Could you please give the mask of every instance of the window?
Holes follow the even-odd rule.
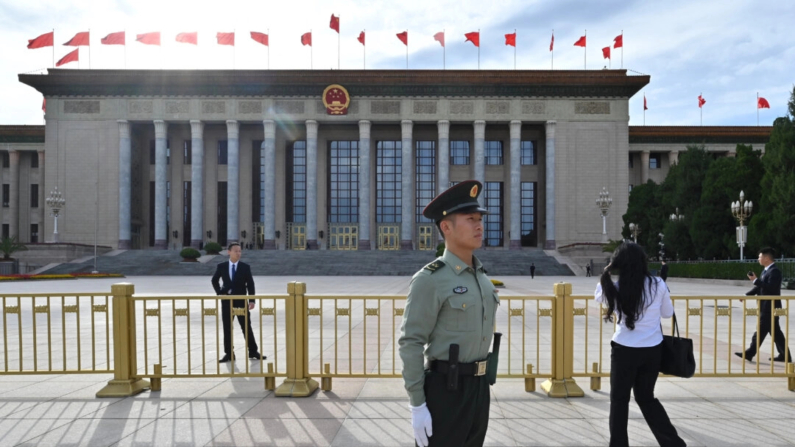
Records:
[[[192,204],[192,181],[183,181],[183,223],[182,228],[183,246],[190,246],[192,236],[191,232]]]
[[[307,156],[306,147],[306,141],[296,141],[288,148],[286,160],[286,195],[285,199],[286,209],[286,218],[287,222],[306,223]]]
[[[401,223],[402,203],[402,141],[378,141],[376,145],[376,223]]]
[[[651,154],[649,158],[649,169],[660,169],[661,167],[661,155],[659,154]]]
[[[10,185],[8,184],[3,184],[2,187],[2,205],[5,209],[9,207],[10,195]]]
[[[192,163],[192,142],[189,140],[187,140],[183,142],[183,161],[185,165],[191,165]]]
[[[2,157],[2,167],[5,168],[9,168],[10,166],[10,159],[9,152],[7,151],[2,151],[4,152],[0,152],[0,157]]]
[[[3,224],[2,227],[2,238],[5,239],[10,237],[10,225],[8,224]]]
[[[31,184],[30,187],[30,207],[33,208],[38,208],[39,206],[39,185],[37,184]]]
[[[150,165],[156,165],[156,140],[150,140],[150,149],[149,153]],[[170,165],[170,140],[166,140],[166,163]]]
[[[535,141],[521,141],[520,146],[520,153],[521,165],[537,165],[537,152],[536,145]]]
[[[436,152],[435,141],[416,141],[416,152],[415,187],[416,191],[415,216],[416,222],[432,222],[432,220],[425,218],[422,213],[426,205],[431,202],[436,194]]]
[[[628,166],[630,169],[634,168],[634,158],[632,153],[629,153],[628,158]]]
[[[30,242],[33,243],[38,243],[39,239],[38,231],[38,224],[31,224],[30,227]]]
[[[484,141],[485,161],[485,165],[503,165],[503,145],[502,141]]]
[[[328,217],[330,223],[358,223],[359,160],[358,141],[330,141],[329,146],[329,196]]]
[[[487,247],[498,247],[503,245],[503,182],[485,182],[483,196],[483,203],[485,208],[489,210],[489,214],[484,215],[484,245]]]
[[[633,184],[629,184],[629,192],[630,194],[632,190],[634,185]]]
[[[259,222],[264,223],[265,181],[265,151],[262,145],[264,140],[252,140],[252,217]]]
[[[228,184],[227,182],[218,181],[217,184],[217,231],[216,240],[222,247],[226,246],[228,240],[227,237],[227,226],[228,204],[227,200]]]
[[[537,246],[537,233],[535,225],[536,205],[536,182],[521,182],[521,205],[520,209],[521,215],[520,227],[521,233],[521,246]]]
[[[218,165],[228,165],[228,140],[218,140],[218,147],[217,151],[218,155]]]
[[[32,155],[31,160],[31,168],[39,168],[39,160],[38,153],[34,152],[31,152]]]
[[[450,141],[450,165],[470,165],[470,146],[469,141]]]

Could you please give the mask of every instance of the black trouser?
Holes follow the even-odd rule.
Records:
[[[630,390],[634,391],[635,399],[646,421],[660,446],[686,446],[685,442],[679,437],[666,412],[659,400],[654,397],[654,389],[660,369],[661,355],[661,345],[644,348],[627,347],[611,341],[612,350],[611,357],[611,370],[610,413],[609,417],[610,433],[610,446],[624,447],[629,445],[627,429],[629,408]]]
[[[759,331],[753,334],[750,347],[746,351],[746,359],[757,355],[757,334],[759,338],[758,344],[761,346],[767,335],[771,333],[771,314],[764,315],[764,314],[759,317]],[[780,327],[779,322],[779,317],[773,317],[774,321],[773,334],[774,341],[779,355],[784,356],[787,349],[785,336]],[[790,353],[789,358],[790,363],[793,360]]]
[[[457,391],[447,391],[447,375],[436,372],[426,371],[424,387],[427,406],[431,415],[433,434],[429,439],[429,447],[439,447],[443,446],[458,447],[468,447],[483,446],[489,422],[490,390],[486,376],[460,376]]]
[[[248,309],[248,305],[247,300],[241,299],[229,300],[221,300],[222,317],[224,338],[224,352],[228,355],[232,355],[232,342],[233,338],[231,320],[230,303],[233,303],[235,308],[245,308],[247,316],[240,315],[236,317],[245,338],[248,333],[248,350],[249,354],[254,354],[258,352],[258,348],[254,334],[251,325],[251,315]],[[246,318],[248,318],[248,326],[246,329]]]

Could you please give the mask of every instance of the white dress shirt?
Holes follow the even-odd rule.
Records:
[[[634,330],[627,328],[624,319],[618,324],[612,340],[621,345],[631,347],[651,347],[656,346],[662,342],[663,336],[660,325],[662,318],[669,318],[673,315],[674,311],[668,288],[665,283],[658,277],[651,277],[656,284],[656,291],[651,286],[650,282],[644,290],[644,300],[645,308],[635,324]],[[607,300],[603,293],[601,284],[598,284],[594,293],[596,302],[607,305]],[[618,283],[615,283],[617,289]]]

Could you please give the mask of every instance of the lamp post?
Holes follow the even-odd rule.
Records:
[[[609,213],[610,206],[612,205],[612,198],[610,198],[608,191],[603,187],[601,192],[599,193],[599,197],[596,201],[596,205],[600,210],[602,218],[603,227],[602,238],[602,243],[607,243],[608,241],[606,227],[606,219]]]
[[[65,207],[65,200],[62,195],[57,186],[51,191],[50,196],[46,199],[46,203],[51,209],[51,215],[54,216],[54,221],[53,242],[59,242],[58,223],[58,219],[60,211]]]
[[[744,191],[740,191],[739,201],[732,202],[731,207],[732,214],[739,223],[739,227],[736,227],[736,237],[737,243],[740,248],[740,260],[744,260],[743,250],[747,240],[747,228],[744,224],[749,217],[753,209],[753,205],[751,201],[745,201]]]
[[[657,233],[660,238],[659,247],[660,245],[659,258],[661,260],[665,259],[664,258],[665,253],[664,248],[665,244],[664,243],[664,234],[662,233]]]
[[[637,244],[637,235],[641,232],[640,227],[639,225],[634,223],[630,223],[629,226],[630,231],[633,237],[633,241]]]
[[[670,215],[670,219],[672,222],[683,221],[685,217],[685,215],[683,214],[679,214],[679,210],[677,206],[675,210],[675,211],[676,212]]]

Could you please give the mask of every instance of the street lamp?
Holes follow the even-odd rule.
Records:
[[[665,253],[664,248],[665,244],[664,243],[664,234],[662,233],[657,233],[660,238],[659,247],[660,245],[659,258],[661,260],[665,259],[664,258]]]
[[[633,237],[634,243],[638,244],[637,243],[637,235],[642,232],[641,231],[639,225],[634,223],[630,223],[629,226],[630,231]]]
[[[739,197],[740,201],[732,202],[731,207],[732,214],[739,223],[739,227],[736,227],[736,237],[737,243],[740,248],[740,260],[744,260],[743,249],[747,240],[747,228],[744,224],[749,217],[752,211],[753,205],[751,201],[744,201],[745,196],[742,190]]]
[[[683,221],[685,217],[685,215],[683,214],[679,214],[679,210],[677,206],[674,213],[670,215],[670,220],[673,222],[679,221]]]
[[[58,219],[60,211],[65,207],[65,200],[62,195],[57,186],[51,191],[50,196],[46,199],[46,203],[51,209],[51,215],[54,216],[54,223],[53,242],[59,242],[58,223]]]
[[[603,227],[602,238],[602,243],[607,243],[608,241],[606,227],[606,219],[608,215],[610,206],[612,205],[612,198],[610,198],[608,191],[603,187],[601,192],[599,193],[599,197],[596,201],[596,205],[600,210],[602,218]]]

